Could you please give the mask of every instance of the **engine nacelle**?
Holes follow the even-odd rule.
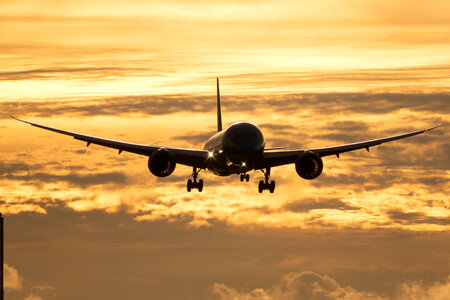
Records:
[[[175,168],[176,164],[173,154],[166,149],[162,148],[152,153],[148,161],[148,168],[152,174],[158,177],[164,177],[168,176],[173,173]]]
[[[299,176],[305,179],[311,180],[316,178],[322,173],[323,167],[323,163],[321,157],[317,154],[313,152],[307,151],[298,157],[295,163],[296,170]]]

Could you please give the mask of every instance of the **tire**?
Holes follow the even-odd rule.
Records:
[[[263,189],[264,183],[262,180],[259,182],[258,189],[259,193],[262,193]]]
[[[198,191],[201,192],[202,192],[204,183],[202,179],[200,179],[198,185]]]
[[[187,191],[190,192],[191,192],[192,186],[192,181],[190,178],[187,182]]]
[[[250,177],[249,174],[246,174],[245,178],[246,182],[249,182]]]
[[[269,188],[270,192],[270,193],[274,193],[275,187],[275,181],[271,181]]]

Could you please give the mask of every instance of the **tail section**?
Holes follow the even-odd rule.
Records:
[[[217,78],[217,128],[218,132],[222,131],[222,121],[221,112],[220,97],[219,82],[219,78]]]

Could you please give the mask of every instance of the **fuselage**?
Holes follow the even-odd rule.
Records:
[[[264,150],[265,144],[263,135],[259,128],[250,123],[244,122],[238,122],[233,124],[226,129],[215,134],[207,141],[204,147],[210,154],[206,168],[219,176],[227,176],[233,174],[240,174],[253,170],[256,163],[262,156]]]

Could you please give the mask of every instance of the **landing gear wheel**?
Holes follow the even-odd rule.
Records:
[[[259,183],[258,188],[259,193],[263,193],[261,192],[268,189],[270,193],[274,193],[275,189],[275,181],[271,181],[269,184],[270,170],[270,168],[266,168],[266,171],[262,170],[260,170],[264,173],[265,177],[265,180],[263,181],[262,179]]]
[[[240,180],[242,183],[245,179],[246,182],[249,182],[249,174],[242,173],[241,175],[240,173]]]
[[[203,188],[203,181],[204,180],[200,179],[198,185],[198,191],[201,192],[202,192]]]
[[[275,187],[275,181],[271,181],[269,188],[270,193],[274,193]]]
[[[192,179],[188,179],[187,184],[187,191],[190,192],[191,192],[192,189],[196,189],[200,192],[202,192],[204,184],[202,179],[200,179],[197,183],[197,179],[199,171],[198,172],[196,167],[194,167],[192,177],[193,175],[193,181]]]
[[[192,186],[192,180],[190,179],[188,179],[187,184],[187,191],[190,192],[191,192]]]

